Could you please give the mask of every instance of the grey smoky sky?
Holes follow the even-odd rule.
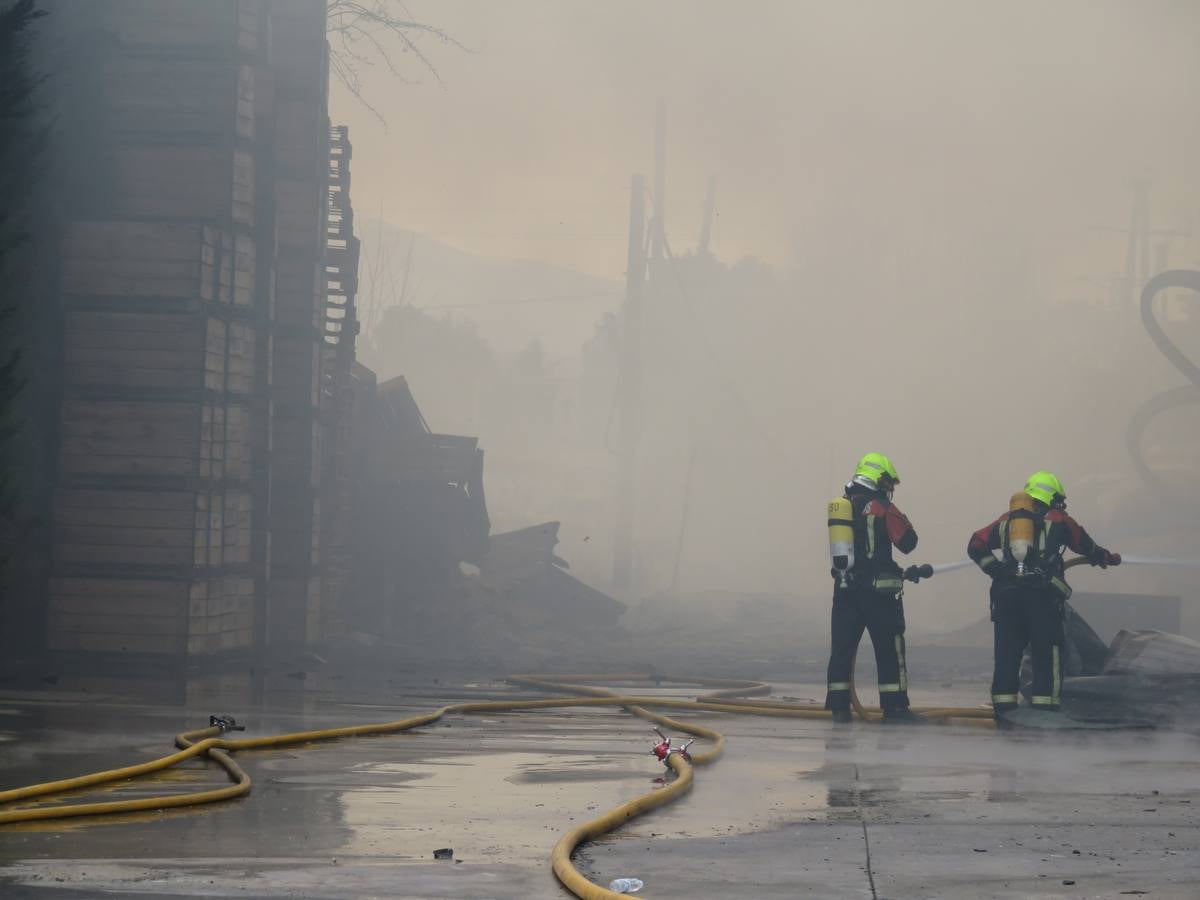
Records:
[[[1200,205],[1200,116],[1193,115],[1200,72],[1200,6],[1190,2],[747,2],[468,2],[409,3],[412,16],[445,29],[471,51],[421,43],[437,65],[442,85],[401,53],[397,65],[420,85],[400,85],[380,63],[364,75],[364,93],[390,124],[386,130],[340,88],[334,91],[334,116],[351,125],[356,139],[355,189],[362,214],[376,214],[483,254],[543,259],[610,276],[622,271],[629,174],[652,169],[653,101],[662,96],[670,107],[668,227],[681,247],[695,242],[707,176],[720,178],[714,250],[725,259],[749,255],[788,264],[827,244],[858,248],[890,233],[922,229],[933,245],[912,252],[945,253],[945,241],[1011,229],[1034,245],[1055,242],[1047,262],[1071,278],[1108,266],[1105,241],[1091,228],[1125,224],[1131,179],[1142,174],[1171,189],[1157,198],[1159,218],[1174,224]]]

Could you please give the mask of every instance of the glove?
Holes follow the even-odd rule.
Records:
[[[1106,566],[1118,566],[1122,563],[1122,558],[1120,554],[1118,554],[1106,551]]]
[[[1093,565],[1105,569],[1110,566],[1116,566],[1121,564],[1121,555],[1112,553],[1104,548],[1097,546],[1090,557],[1089,562]]]
[[[1005,570],[1005,566],[997,561],[987,566],[979,566],[980,570],[994,582]]]
[[[914,583],[918,583],[921,578],[929,578],[934,574],[932,565],[926,564],[921,565],[911,565],[903,572],[903,578]]]

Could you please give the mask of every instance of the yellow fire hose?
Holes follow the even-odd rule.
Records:
[[[622,896],[588,880],[574,866],[570,857],[579,845],[615,829],[630,819],[677,799],[693,786],[693,764],[705,764],[720,757],[726,740],[719,731],[649,711],[650,707],[798,718],[826,718],[830,714],[818,706],[743,699],[735,695],[770,693],[770,685],[759,682],[622,673],[616,675],[514,676],[508,680],[519,686],[540,688],[581,695],[541,699],[460,703],[397,721],[240,739],[224,737],[220,725],[186,732],[174,738],[179,751],[141,764],[0,792],[0,805],[42,798],[161,771],[195,757],[206,756],[219,764],[235,782],[225,788],[128,800],[23,807],[0,811],[0,824],[83,816],[106,815],[210,803],[248,794],[253,784],[245,771],[230,757],[227,751],[276,748],[344,737],[398,733],[431,724],[450,713],[490,713],[584,706],[619,706],[637,716],[677,732],[682,732],[711,742],[710,748],[692,755],[690,762],[678,753],[671,753],[666,762],[678,777],[666,787],[635,798],[561,836],[552,853],[553,870],[560,881],[579,898],[613,898]],[[595,681],[624,682],[687,683],[720,688],[696,700],[622,695],[586,683]],[[937,709],[921,712],[941,719],[988,716],[990,725],[990,709]],[[862,718],[873,719],[876,713],[863,707],[853,691],[854,706]]]
[[[674,678],[653,673],[602,674],[541,676],[519,675],[507,679],[514,685],[577,695],[535,699],[459,703],[397,721],[289,733],[255,738],[227,738],[221,724],[181,733],[174,739],[179,751],[139,764],[0,792],[0,805],[57,795],[161,771],[195,757],[205,756],[220,765],[235,782],[224,788],[127,800],[20,807],[0,811],[0,825],[59,818],[115,814],[204,804],[246,795],[252,788],[250,776],[230,757],[228,751],[269,749],[347,737],[398,733],[429,725],[449,714],[491,713],[587,706],[619,706],[634,715],[671,729],[711,741],[711,748],[691,755],[690,761],[679,753],[671,753],[665,762],[678,776],[668,787],[642,795],[566,832],[552,851],[553,870],[560,881],[578,897],[591,900],[624,896],[591,882],[574,867],[570,857],[580,844],[616,829],[630,819],[675,800],[689,790],[693,782],[693,764],[701,765],[716,760],[724,750],[725,738],[719,731],[652,712],[647,707],[791,718],[827,718],[830,713],[817,705],[744,698],[769,694],[772,688],[763,682],[705,678]],[[623,695],[595,686],[593,682],[639,682],[696,684],[717,689],[692,701],[648,696]],[[924,717],[946,723],[992,727],[992,709],[983,706],[963,708],[939,707],[914,709]],[[861,703],[855,688],[851,664],[851,699],[854,712],[865,721],[877,721],[882,713]]]

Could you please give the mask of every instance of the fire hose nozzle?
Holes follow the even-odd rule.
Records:
[[[233,731],[246,731],[245,726],[239,726],[233,716],[229,715],[210,715],[210,727],[218,727],[222,732]]]
[[[935,573],[932,564],[911,565],[903,572],[903,579],[916,583],[922,578],[931,578]]]

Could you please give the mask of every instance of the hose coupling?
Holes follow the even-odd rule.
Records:
[[[210,727],[216,727],[220,729],[222,733],[230,731],[245,731],[245,726],[239,726],[233,716],[229,715],[210,715]]]

